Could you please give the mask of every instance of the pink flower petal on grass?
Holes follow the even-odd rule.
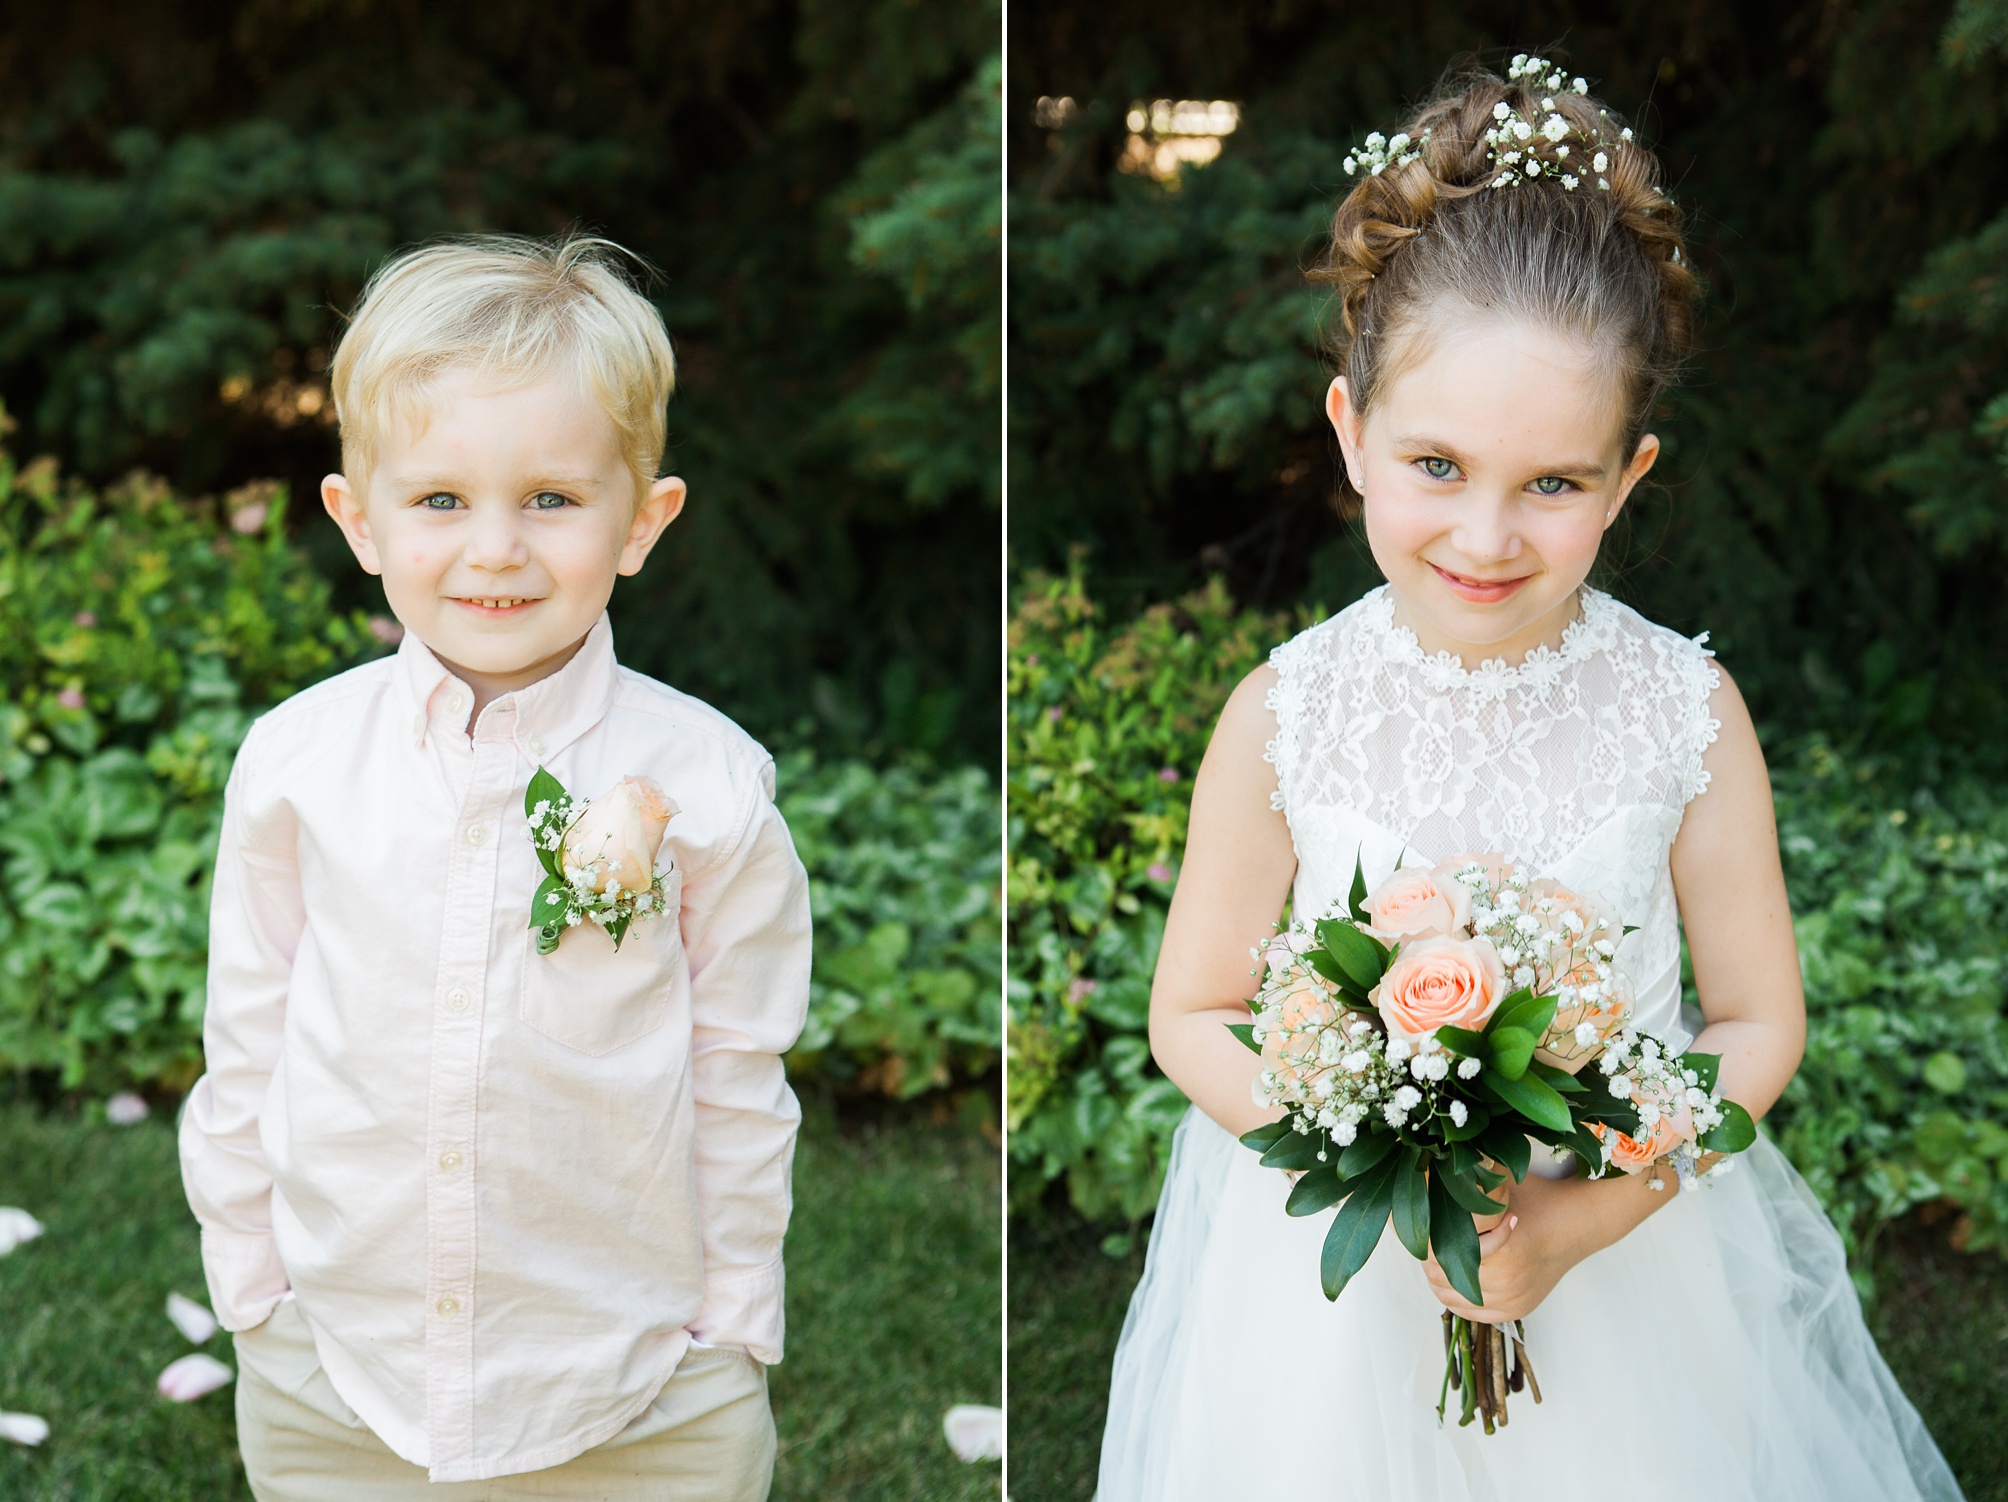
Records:
[[[161,1395],[175,1402],[191,1402],[231,1382],[234,1374],[230,1368],[214,1358],[202,1353],[195,1353],[177,1359],[161,1372],[157,1385]]]
[[[203,1344],[213,1337],[219,1327],[218,1322],[209,1309],[176,1292],[168,1296],[166,1310],[168,1317],[187,1340],[196,1345]]]
[[[25,1210],[11,1207],[0,1207],[0,1255],[4,1255],[19,1245],[42,1235],[45,1227]]]
[[[146,1101],[134,1092],[119,1092],[108,1098],[105,1104],[106,1118],[112,1125],[129,1126],[147,1118],[150,1109]]]
[[[943,1422],[944,1434],[952,1449],[964,1461],[1000,1459],[1003,1451],[1003,1416],[1000,1407],[980,1405],[957,1405],[948,1409]]]
[[[48,1437],[49,1427],[46,1421],[38,1416],[20,1413],[0,1412],[0,1438],[22,1445],[31,1446],[39,1445]]]

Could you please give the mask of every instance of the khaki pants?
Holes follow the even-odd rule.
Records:
[[[616,1436],[557,1467],[486,1481],[431,1484],[424,1470],[397,1457],[343,1402],[320,1365],[304,1318],[289,1298],[263,1326],[237,1336],[239,1374],[236,1395],[240,1448],[257,1502],[514,1502],[518,1499],[574,1499],[589,1502],[765,1502],[771,1482],[776,1443],[763,1366],[739,1350],[691,1349],[652,1405]]]

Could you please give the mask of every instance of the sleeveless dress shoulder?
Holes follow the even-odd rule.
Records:
[[[1866,1331],[1838,1235],[1789,1161],[1763,1136],[1730,1173],[1664,1207],[1625,1238],[1573,1267],[1524,1325],[1544,1402],[1515,1398],[1508,1426],[1491,1436],[1435,1418],[1442,1368],[1440,1305],[1392,1230],[1336,1302],[1323,1299],[1316,1270],[1330,1212],[1298,1219],[1284,1213],[1288,1182],[1196,1109],[1179,1126],[1146,1260],[1114,1360],[1098,1502],[1538,1502],[1618,1488],[1629,1502],[1957,1502],[1960,1489]],[[1606,901],[1634,928],[1619,949],[1644,1026],[1684,1046],[1693,1035],[1681,1016],[1680,928],[1669,857],[1688,802],[1707,791],[1705,754],[1719,727],[1708,706],[1720,679],[1707,648],[1590,589],[1559,646],[1472,668],[1422,649],[1383,587],[1274,650],[1276,736],[1268,751],[1298,859],[1292,911],[1305,920],[1340,905],[1359,860],[1371,885],[1399,864],[1432,864],[1460,851],[1495,850]],[[1565,1164],[1537,1153],[1536,1172],[1566,1173]]]

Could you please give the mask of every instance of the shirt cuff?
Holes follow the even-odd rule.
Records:
[[[767,1263],[750,1267],[706,1268],[705,1299],[698,1315],[687,1327],[693,1342],[712,1346],[739,1346],[766,1366],[781,1362],[784,1328],[783,1303],[784,1282],[782,1260],[778,1256]]]
[[[213,1312],[223,1329],[234,1332],[248,1330],[264,1322],[291,1288],[289,1279],[279,1258],[273,1236],[268,1233],[241,1233],[204,1225],[201,1231],[201,1254]]]

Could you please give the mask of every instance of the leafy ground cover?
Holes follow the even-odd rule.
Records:
[[[999,1173],[996,1144],[919,1106],[857,1119],[812,1106],[797,1157],[795,1215],[789,1243],[789,1351],[771,1386],[780,1440],[775,1502],[966,1502],[1000,1496],[998,1467],[960,1463],[942,1440],[941,1415],[950,1403],[999,1401],[998,1299]],[[16,1106],[0,1108],[0,1203],[26,1207],[47,1224],[47,1235],[0,1259],[0,1407],[44,1415],[53,1432],[35,1451],[0,1443],[0,1496],[12,1502],[229,1502],[250,1497],[237,1462],[230,1391],[183,1406],[154,1397],[154,1375],[188,1347],[161,1312],[170,1290],[203,1296],[196,1230],[182,1197],[171,1130],[160,1116],[126,1130]],[[205,1348],[234,1366],[227,1335]]]
[[[1103,1228],[1071,1217],[1014,1220],[1010,1246],[1011,1494],[1014,1502],[1087,1502],[1093,1495],[1107,1392],[1107,1375],[1131,1292],[1144,1267],[1143,1236],[1103,1237]],[[1943,1227],[1909,1219],[1884,1234],[1876,1259],[1875,1289],[1867,1315],[1885,1356],[1957,1475],[1969,1502],[2008,1502],[2008,1283],[1995,1256],[1957,1252],[1947,1245]]]

